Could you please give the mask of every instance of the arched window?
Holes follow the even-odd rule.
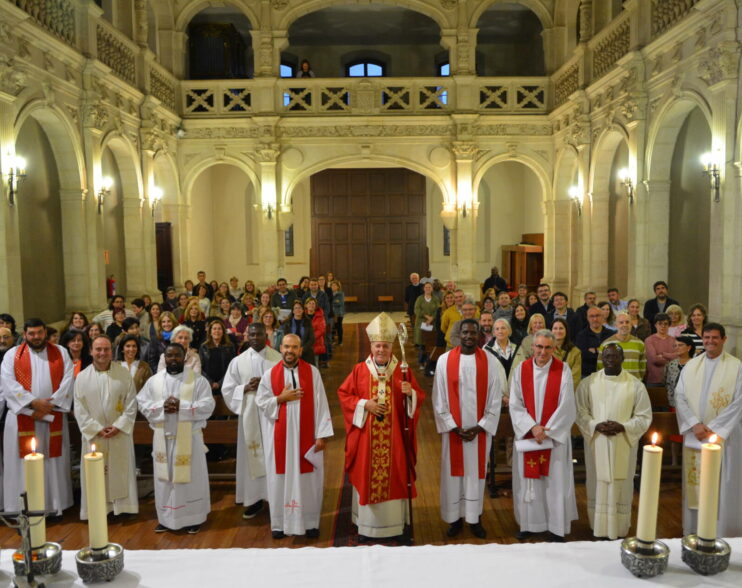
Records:
[[[381,77],[385,75],[385,64],[372,60],[362,60],[349,63],[346,66],[346,77]]]

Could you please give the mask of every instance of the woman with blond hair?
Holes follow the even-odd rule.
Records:
[[[267,342],[268,346],[278,351],[284,334],[279,325],[278,316],[272,308],[268,308],[263,311],[258,320],[265,326]]]
[[[670,326],[667,333],[674,338],[678,336],[687,328],[686,319],[682,307],[676,304],[672,304],[666,308],[665,312],[670,318]]]
[[[192,347],[197,350],[206,337],[206,323],[204,314],[202,313],[200,305],[198,301],[191,301],[186,308],[183,318],[182,324],[188,327],[192,330]]]
[[[708,314],[706,308],[703,304],[697,303],[690,307],[686,327],[682,334],[691,338],[694,344],[694,352],[692,356],[700,355],[704,350],[702,338],[702,331],[708,320]]]
[[[540,330],[546,329],[546,321],[543,315],[539,313],[535,313],[529,318],[528,325],[528,335],[522,340],[519,351],[523,358],[524,359],[528,359],[533,355],[532,346],[535,333]]]

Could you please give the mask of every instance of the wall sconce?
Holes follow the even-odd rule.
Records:
[[[462,212],[463,219],[467,217],[467,206],[466,201],[463,205]]]
[[[111,177],[106,176],[101,179],[101,187],[96,195],[97,207],[97,211],[98,215],[102,215],[102,209],[104,202],[105,198],[110,195],[111,188],[113,187],[113,181]]]
[[[150,189],[150,201],[152,217],[154,218],[156,209],[158,205],[161,201],[163,197],[163,191],[160,187],[156,186],[152,186]]]
[[[633,204],[634,198],[634,187],[630,171],[628,168],[622,168],[618,173],[618,177],[619,181],[623,184],[626,189],[630,204]]]
[[[568,191],[569,197],[575,204],[577,206],[578,216],[581,216],[582,210],[582,198],[581,189],[577,186],[571,186]]]
[[[17,155],[8,155],[9,166],[9,170],[7,174],[8,190],[8,199],[10,207],[14,206],[16,192],[22,180],[26,178],[26,159]]]
[[[268,204],[264,209],[264,211],[268,220],[271,220],[273,216],[274,209],[272,204]]]
[[[708,152],[701,157],[701,162],[703,166],[703,173],[709,177],[710,181],[710,186],[714,193],[714,202],[720,202],[720,169],[715,154]]]

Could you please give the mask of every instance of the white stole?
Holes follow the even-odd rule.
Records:
[[[191,483],[192,437],[192,422],[178,420],[175,442],[175,457],[173,467],[173,483]],[[155,423],[153,443],[154,457],[154,473],[159,480],[169,481],[167,452],[165,434],[165,422]],[[180,402],[192,403],[195,386],[195,372],[189,368],[185,368],[185,377],[180,389]],[[166,401],[164,384],[167,371],[161,371],[151,378],[152,382],[151,390],[156,399],[162,402]]]

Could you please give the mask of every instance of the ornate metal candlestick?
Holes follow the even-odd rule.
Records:
[[[625,568],[638,578],[649,578],[663,574],[667,568],[670,550],[668,546],[664,543],[656,540],[651,543],[645,543],[634,537],[623,539],[621,546],[621,561]]]
[[[89,583],[109,581],[113,580],[124,568],[124,549],[121,545],[114,543],[110,543],[100,549],[94,549],[91,547],[84,548],[77,552],[75,557],[78,574],[84,583]]]
[[[36,576],[54,575],[61,570],[62,560],[62,548],[58,543],[47,542],[40,546],[35,547],[31,546],[31,527],[40,523],[44,518],[37,518],[36,522],[31,522],[31,518],[44,517],[51,512],[44,511],[29,511],[27,493],[23,492],[20,497],[19,502],[20,512],[0,512],[0,520],[10,528],[16,528],[21,536],[21,546],[19,550],[15,551],[12,557],[16,578],[25,576],[25,585],[32,587],[44,587],[43,582],[37,582]],[[9,520],[14,518],[16,522]]]
[[[690,534],[683,537],[681,542],[682,550],[682,561],[697,573],[704,575],[713,575],[725,571],[728,567],[731,554],[731,548],[728,543],[722,539],[708,540],[702,538],[695,534]]]

